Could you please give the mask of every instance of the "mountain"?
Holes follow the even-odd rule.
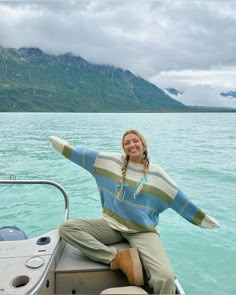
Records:
[[[144,79],[133,74],[130,71],[117,68],[113,66],[94,64],[88,62],[81,57],[70,54],[58,55],[58,56],[46,54],[37,48],[22,48],[18,49],[6,48],[0,48],[0,111],[5,112],[116,112],[149,112],[172,111],[188,111],[188,107],[172,98],[162,90]]]
[[[165,88],[166,91],[171,94],[176,96],[181,95],[184,93],[174,88]]]
[[[221,92],[220,95],[223,96],[227,97],[228,96],[235,97],[236,99],[236,91],[229,91],[227,92]]]

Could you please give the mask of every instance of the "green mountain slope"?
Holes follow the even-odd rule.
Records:
[[[170,111],[182,111],[190,109],[181,103],[171,98],[160,89],[154,85],[128,71],[111,66],[91,64],[80,57],[76,57],[69,54],[56,56],[43,53],[40,49],[34,48],[22,48],[18,49],[0,48],[0,111],[11,112],[25,112],[29,111],[44,112],[147,112]]]

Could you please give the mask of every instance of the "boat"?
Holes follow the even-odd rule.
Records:
[[[27,238],[27,236],[18,226],[4,225],[0,230],[0,294],[100,294],[152,294],[152,290],[148,286],[147,278],[145,276],[145,283],[142,288],[130,286],[124,274],[120,270],[112,271],[109,266],[93,261],[86,257],[77,249],[70,245],[60,238],[57,228],[33,238]],[[63,187],[54,181],[48,180],[22,180],[11,179],[7,180],[0,180],[0,185],[17,185],[21,184],[28,185],[36,185],[40,184],[53,186],[59,189],[64,199],[64,218],[66,221],[69,217],[69,203],[68,196]],[[183,289],[179,281],[176,276],[175,280],[176,288],[176,294],[185,294]],[[111,245],[119,249],[124,249],[129,247],[128,243],[120,243]]]

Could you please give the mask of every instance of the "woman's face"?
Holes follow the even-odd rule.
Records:
[[[123,139],[123,147],[124,151],[129,157],[130,161],[137,163],[143,163],[143,160],[144,146],[140,138],[134,133],[128,133],[130,134],[126,134]]]

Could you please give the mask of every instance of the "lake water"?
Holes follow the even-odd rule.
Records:
[[[15,175],[17,179],[47,179],[56,181],[63,186],[69,197],[70,205],[70,218],[91,217],[98,217],[101,213],[101,208],[95,182],[88,173],[76,165],[64,158],[53,149],[48,141],[48,136],[57,135],[75,144],[79,144],[103,151],[121,151],[120,138],[126,129],[133,128],[140,130],[146,137],[149,149],[149,155],[152,161],[160,164],[197,205],[210,215],[218,219],[221,225],[220,229],[208,230],[202,229],[192,225],[171,210],[165,211],[160,217],[159,229],[161,233],[161,237],[176,273],[187,294],[235,294],[236,288],[236,113],[210,113],[138,114],[108,114],[30,113],[0,113],[0,179],[9,179],[10,175]],[[25,231],[29,237],[33,237],[58,226],[64,217],[64,206],[62,194],[50,186],[11,186],[1,185],[0,190],[0,225],[17,225]]]

